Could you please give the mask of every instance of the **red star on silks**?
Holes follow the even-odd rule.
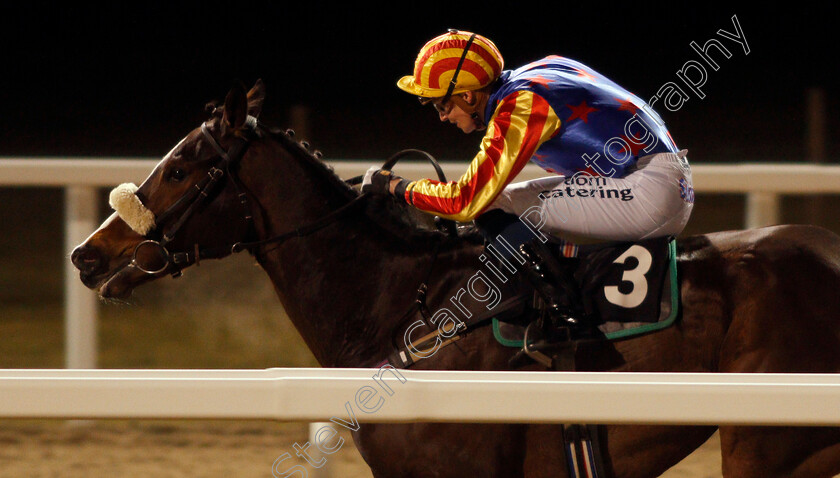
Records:
[[[545,56],[544,60],[552,60],[563,59],[563,57],[558,55],[550,55],[546,57]],[[544,66],[548,64],[548,62],[546,61],[538,61],[534,63],[533,62],[533,66]]]
[[[619,103],[620,105],[618,109],[620,111],[628,111],[631,115],[635,115],[639,109],[638,107],[629,100],[623,100],[619,98],[615,98]]]
[[[546,87],[555,80],[543,77],[542,75],[538,75],[538,76],[530,80],[531,85],[532,84],[537,84]]]
[[[596,79],[594,76],[583,70],[575,68],[574,70],[576,71],[578,76],[586,79],[595,83]]]
[[[643,144],[639,144],[637,141],[641,140],[636,138],[631,138],[625,135],[620,136],[627,144],[630,148],[630,152],[633,156],[637,156],[639,151],[640,151],[647,145]],[[626,150],[623,146],[619,152],[624,153]]]
[[[544,162],[547,155],[541,154],[534,154],[533,157],[537,162]]]
[[[578,118],[582,119],[586,123],[588,123],[588,114],[589,114],[598,110],[587,105],[585,101],[582,101],[578,106],[574,106],[567,104],[566,106],[570,108],[572,112],[571,116],[567,120],[567,122],[571,122],[573,120]]]

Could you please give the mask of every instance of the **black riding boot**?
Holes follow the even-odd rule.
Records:
[[[560,258],[552,245],[543,243],[517,216],[494,210],[476,219],[476,224],[486,239],[488,255],[494,257],[499,270],[506,266],[508,271],[514,270],[514,277],[507,283],[519,293],[528,293],[533,299],[522,325],[527,326],[526,346],[511,362],[512,366],[521,365],[523,357],[527,356],[553,369],[573,370],[574,354],[577,339],[597,336],[599,332],[593,321],[585,312],[580,289],[573,275],[578,259]]]
[[[520,245],[520,251],[526,262],[523,272],[525,277],[534,287],[544,301],[546,310],[553,320],[568,326],[580,326],[585,325],[589,318],[586,314],[579,285],[573,275],[577,260],[560,257],[549,245],[536,240]]]

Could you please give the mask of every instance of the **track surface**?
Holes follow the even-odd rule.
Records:
[[[307,429],[306,424],[259,422],[139,422],[135,421],[71,422],[44,421],[30,422],[2,421],[0,425],[0,477],[56,478],[143,477],[169,478],[270,477],[272,464],[282,453],[289,453],[297,461],[287,460],[281,472],[303,462],[294,456],[293,443],[306,443]],[[720,478],[720,460],[717,454],[717,435],[693,455],[663,476],[670,478]],[[368,478],[372,476],[353,446],[349,436],[342,435],[347,441],[338,452],[328,457],[327,466],[332,467],[332,476],[336,478]]]

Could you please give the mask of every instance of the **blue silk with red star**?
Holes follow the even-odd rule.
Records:
[[[651,154],[666,152],[676,153],[678,149],[659,116],[638,97],[586,65],[564,57],[550,56],[515,70],[507,70],[502,73],[499,86],[493,93],[488,104],[485,121],[489,122],[495,108],[504,98],[518,91],[527,90],[544,98],[561,120],[561,126],[551,139],[542,144],[532,157],[532,161],[547,171],[567,176],[582,172],[595,176],[624,177],[639,158]]]

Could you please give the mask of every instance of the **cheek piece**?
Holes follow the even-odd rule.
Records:
[[[112,190],[109,196],[109,204],[116,212],[121,219],[135,232],[142,236],[146,236],[155,226],[155,217],[154,213],[145,207],[136,194],[138,187],[132,183],[125,183],[118,186]]]

